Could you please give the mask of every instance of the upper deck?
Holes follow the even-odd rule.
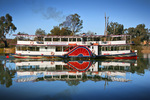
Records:
[[[39,45],[44,46],[44,45],[46,46],[51,45],[55,46],[53,45],[65,45],[63,46],[68,45],[121,45],[130,44],[131,42],[131,36],[129,35],[111,35],[107,36],[103,35],[97,35],[81,36],[76,36],[78,35],[72,36],[55,36],[49,35],[51,36],[35,35],[15,35],[13,36],[17,36],[17,45],[36,45],[41,46]]]

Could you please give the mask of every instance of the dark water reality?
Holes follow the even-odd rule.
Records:
[[[92,60],[71,60],[57,59],[53,60],[53,59],[48,60],[18,59],[11,57],[7,60],[5,56],[0,56],[0,100],[64,100],[87,100],[128,100],[150,100],[150,54],[145,54],[141,56],[136,60],[113,60],[109,59],[105,60],[100,59]]]

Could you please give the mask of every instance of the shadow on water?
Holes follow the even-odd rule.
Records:
[[[64,81],[70,86],[77,86],[81,82],[85,82],[90,80],[95,82],[100,81],[105,81],[105,87],[107,84],[107,82],[111,82],[115,81],[122,82],[127,82],[132,81],[131,79],[126,77],[126,73],[128,72],[132,73],[136,73],[139,75],[141,75],[145,73],[145,69],[149,69],[150,67],[150,55],[144,55],[144,58],[140,57],[136,60],[126,60],[98,59],[88,59],[80,60],[82,59],[74,60],[69,60],[71,59],[66,60],[54,58],[55,59],[43,60],[23,59],[16,59],[12,57],[8,59],[4,58],[7,57],[3,55],[1,56],[0,57],[0,81],[1,85],[6,85],[4,86],[9,87],[12,85],[13,81],[18,82],[26,82],[33,81],[31,82],[48,81]]]

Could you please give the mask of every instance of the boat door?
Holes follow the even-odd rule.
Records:
[[[98,45],[98,55],[101,55],[101,50],[102,50],[100,45],[99,47]]]

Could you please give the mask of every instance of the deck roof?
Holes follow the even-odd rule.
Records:
[[[70,36],[67,35],[65,36],[51,35],[23,35],[13,34],[13,36],[27,37],[40,37],[51,38],[49,37],[58,38],[79,38],[83,37],[82,35],[78,35]],[[129,35],[87,35],[85,36],[84,37],[118,37],[131,36]]]

